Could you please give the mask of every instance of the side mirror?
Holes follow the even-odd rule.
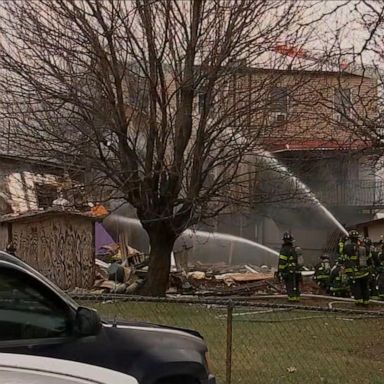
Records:
[[[79,307],[76,312],[75,325],[76,332],[81,336],[90,336],[98,334],[102,327],[102,323],[100,318],[98,314],[95,310],[85,307]]]

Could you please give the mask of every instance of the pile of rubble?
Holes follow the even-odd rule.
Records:
[[[102,247],[102,252],[97,255],[96,262],[96,266],[95,281],[91,293],[99,294],[106,293],[113,293],[128,294],[135,293],[143,283],[146,272],[148,268],[147,264],[147,260],[144,254],[131,247],[126,247],[123,253],[118,244],[114,243]]]
[[[188,265],[188,272],[173,265],[171,269],[169,285],[167,294],[191,294],[199,296],[251,296],[257,294],[270,295],[284,293],[284,287],[276,278],[276,268],[271,268],[267,266],[243,265],[234,266],[223,263],[208,264],[198,263]],[[109,293],[124,294],[137,294],[144,282],[148,269],[148,257],[131,247],[126,248],[124,258],[117,244],[105,245],[103,254],[99,254],[96,260],[96,277],[94,285],[90,292],[97,294]],[[309,292],[314,291],[311,283],[306,287]]]
[[[281,292],[281,288],[274,283],[274,272],[276,271],[265,266],[260,267],[247,265],[243,266],[229,266],[221,263],[215,264],[207,264],[198,263],[189,266],[189,272],[182,271],[178,271],[173,266],[170,276],[170,280],[168,294],[193,294],[203,296],[208,296],[251,295],[255,293],[264,293],[268,294]],[[114,249],[116,255],[111,260],[110,256],[96,259],[96,277],[94,285],[89,293],[101,294],[105,293],[128,294],[135,294],[143,284],[148,270],[148,261],[145,257],[141,263],[133,263],[131,257],[122,261],[117,255],[120,253]],[[131,249],[131,255],[137,255],[137,250]],[[110,262],[103,261],[106,259]]]
[[[190,291],[197,295],[204,296],[210,296],[251,295],[255,293],[265,293],[267,294],[279,292],[280,288],[274,284],[275,269],[264,266],[260,267],[251,265],[237,266],[229,266],[223,263],[209,264],[196,263],[190,267],[190,272],[187,273],[183,272],[171,275],[171,283],[177,278],[183,280],[190,285]],[[168,292],[173,293],[172,285]]]
[[[101,260],[96,260],[96,277],[94,285],[91,292],[96,294],[109,293],[117,293],[126,294],[135,293],[144,281],[137,272],[134,267],[124,266],[117,262],[114,262],[110,264],[102,262]]]

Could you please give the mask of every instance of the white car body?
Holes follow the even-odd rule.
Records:
[[[0,353],[0,383],[3,384],[138,384],[137,380],[131,376],[122,373],[91,365],[65,360],[36,356]]]

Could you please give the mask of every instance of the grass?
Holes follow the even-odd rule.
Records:
[[[290,311],[256,312],[243,309],[234,310],[233,325],[232,383],[237,384],[307,383],[336,384],[354,383],[365,384],[384,384],[384,318],[361,318],[354,315],[343,315],[336,313],[304,311],[300,310]],[[226,312],[224,308],[198,305],[169,303],[117,302],[91,305],[108,318],[144,321],[196,329],[203,335],[209,347],[211,367],[220,384],[225,382],[226,340]]]

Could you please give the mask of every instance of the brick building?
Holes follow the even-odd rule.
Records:
[[[222,94],[233,103],[243,102],[246,106],[244,113],[239,122],[247,127],[251,133],[259,135],[260,145],[274,157],[313,192],[314,196],[330,210],[341,223],[350,226],[362,221],[369,221],[384,205],[384,195],[383,184],[377,173],[375,166],[378,156],[371,141],[364,137],[365,126],[377,116],[378,87],[376,77],[368,71],[364,73],[354,70],[342,70],[338,68],[316,69],[311,68],[295,69],[265,69],[240,66],[234,75],[228,87]],[[216,230],[249,238],[278,250],[282,231],[291,230],[307,256],[307,260],[314,261],[324,249],[331,245],[330,239],[337,237],[337,228],[314,206],[297,196],[288,196],[286,200],[278,201],[273,204],[251,204],[249,212],[224,215],[216,224]],[[286,182],[279,180],[269,183],[267,171],[258,181],[255,192],[274,193],[279,189],[289,188]]]

